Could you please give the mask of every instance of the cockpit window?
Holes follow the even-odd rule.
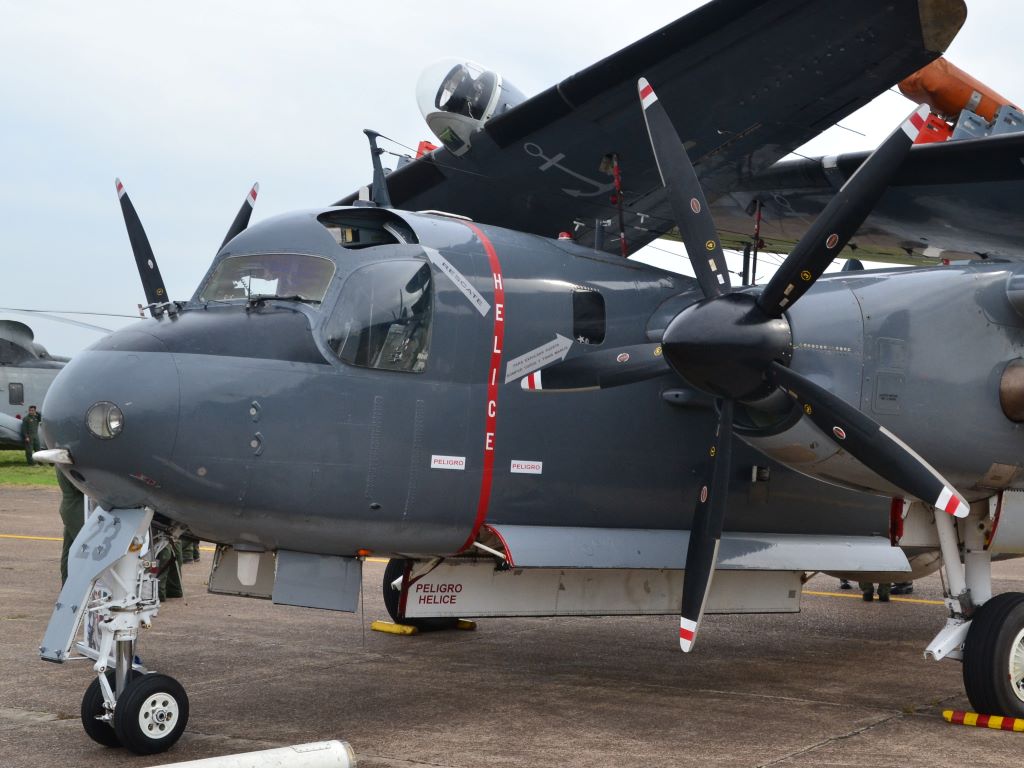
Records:
[[[346,280],[336,305],[324,328],[326,343],[341,360],[352,365],[380,369],[420,373],[425,369],[429,350],[432,309],[432,280],[429,265],[421,261],[396,260],[372,264],[355,271]]]
[[[273,296],[315,302],[321,302],[329,286],[335,270],[334,262],[327,258],[317,256],[297,254],[254,254],[227,257],[217,266],[198,297],[199,301],[219,301]]]

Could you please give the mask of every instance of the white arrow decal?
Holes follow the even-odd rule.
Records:
[[[435,249],[423,246],[423,249],[432,263],[449,278],[483,316],[487,315],[490,309],[490,305],[487,301],[472,285],[469,280]]]
[[[526,373],[535,371],[556,361],[564,360],[573,344],[573,340],[556,333],[556,338],[546,344],[509,361],[506,367],[506,384],[521,377]]]

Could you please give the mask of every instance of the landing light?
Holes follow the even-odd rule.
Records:
[[[100,401],[91,406],[86,413],[86,423],[89,430],[93,435],[101,439],[111,439],[117,436],[122,430],[124,421],[122,412],[118,406],[108,401]]]

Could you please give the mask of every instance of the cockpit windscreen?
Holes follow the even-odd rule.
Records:
[[[201,291],[198,298],[201,302],[268,297],[290,298],[312,302],[321,302],[334,275],[335,265],[329,258],[299,254],[251,254],[228,257],[218,265]]]

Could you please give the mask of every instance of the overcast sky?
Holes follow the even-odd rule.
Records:
[[[265,2],[261,0],[159,3],[130,0],[79,2],[0,0],[0,131],[3,165],[0,175],[0,306],[132,314],[143,296],[114,189],[114,176],[122,177],[143,220],[171,297],[190,297],[253,180],[262,185],[253,221],[292,209],[326,205],[370,179],[369,157],[361,130],[369,126],[409,146],[431,136],[415,105],[415,85],[420,72],[434,60],[452,55],[474,60],[496,70],[530,96],[702,4],[661,0],[489,3],[452,0],[442,3]],[[1024,55],[1019,51],[1024,5],[1010,0],[973,0],[966,25],[946,56],[1012,100],[1024,101]],[[829,154],[873,147],[912,107],[904,98],[888,92],[842,124],[867,136],[835,127],[800,152]],[[27,320],[53,354],[72,354],[98,337],[94,333],[40,319],[0,312],[0,318]],[[96,316],[95,323],[115,327],[124,321]]]

